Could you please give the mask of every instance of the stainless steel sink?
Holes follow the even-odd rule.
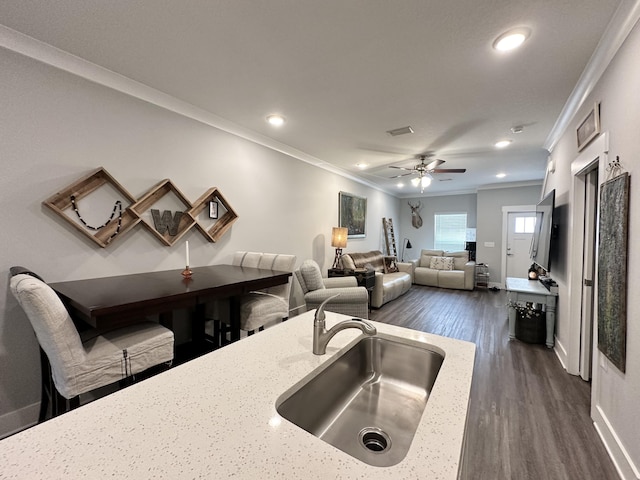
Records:
[[[364,337],[332,361],[310,374],[306,382],[287,391],[277,400],[276,409],[281,416],[328,443],[367,464],[383,467],[397,464],[406,456],[445,355],[435,347],[384,335]]]

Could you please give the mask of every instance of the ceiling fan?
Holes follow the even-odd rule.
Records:
[[[420,186],[421,188],[421,193],[423,193],[425,188],[429,186],[432,180],[432,174],[449,173],[462,173],[466,172],[466,169],[441,169],[436,167],[446,162],[440,159],[436,159],[425,165],[425,160],[429,158],[427,155],[420,155],[416,158],[420,159],[420,163],[411,168],[400,167],[396,166],[390,166],[388,167],[407,171],[409,172],[397,175],[389,178],[397,178],[409,175],[417,174],[418,176],[412,179],[411,182],[415,187]]]

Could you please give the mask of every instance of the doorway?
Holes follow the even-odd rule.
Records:
[[[592,359],[593,355],[594,307],[594,277],[598,199],[598,173],[597,164],[584,175],[584,184],[585,188],[584,203],[584,248],[582,269],[583,273],[581,321],[580,364],[580,376],[586,381],[591,380]]]
[[[571,162],[571,172],[572,178],[570,194],[571,204],[571,235],[569,240],[571,248],[568,252],[570,265],[566,296],[568,303],[568,314],[563,334],[558,337],[556,352],[568,373],[592,380],[592,388],[597,391],[599,369],[594,368],[598,355],[594,345],[597,335],[597,312],[594,308],[597,303],[597,245],[598,193],[599,184],[605,175],[608,153],[608,133],[604,132],[597,138]]]
[[[536,214],[534,210],[533,212],[512,212],[508,213],[507,247],[506,248],[506,277],[521,277],[525,275],[531,262],[530,257],[530,248],[536,221]]]
[[[502,253],[502,266],[501,271],[503,285],[508,277],[516,277],[523,278],[527,276],[528,269],[531,264],[530,255],[530,248],[535,226],[536,217],[535,206],[528,205],[524,206],[507,206],[503,207],[503,230]]]

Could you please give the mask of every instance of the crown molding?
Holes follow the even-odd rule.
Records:
[[[589,61],[550,132],[543,146],[549,153],[553,150],[584,102],[593,90],[621,46],[637,22],[640,17],[640,0],[622,0],[611,19]]]

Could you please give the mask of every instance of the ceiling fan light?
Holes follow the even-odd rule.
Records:
[[[419,186],[421,181],[421,179],[420,177],[416,177],[412,179],[411,180],[411,184],[415,187]]]
[[[428,187],[431,183],[432,180],[431,177],[427,176],[423,176],[420,181],[421,187],[424,188]]]

